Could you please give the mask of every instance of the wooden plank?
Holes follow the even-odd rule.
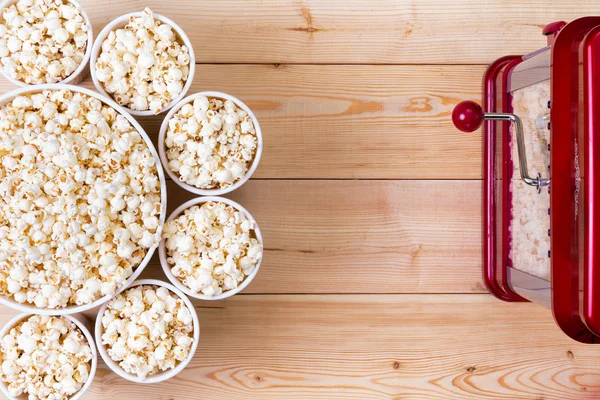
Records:
[[[598,3],[594,0],[534,0],[525,2],[516,0],[492,1],[466,0],[415,1],[409,0],[380,0],[376,1],[352,0],[223,0],[216,3],[209,1],[183,0],[167,2],[160,0],[139,0],[102,2],[95,0],[82,0],[97,33],[112,19],[126,12],[142,10],[146,6],[171,18],[184,29],[192,41],[198,62],[215,63],[405,63],[486,64],[499,57],[511,54],[525,54],[545,46],[546,40],[540,33],[544,25],[557,20],[569,21],[581,16],[598,14]]]
[[[254,293],[468,293],[485,291],[481,279],[481,184],[477,181],[319,181],[253,180],[229,196],[251,211],[260,226],[265,242],[265,256],[258,275],[245,292]],[[193,196],[171,183],[168,188],[170,211]],[[142,276],[164,278],[158,258],[154,258]]]
[[[456,130],[451,122],[450,114],[455,104],[466,99],[481,99],[481,78],[485,68],[478,66],[296,66],[246,65],[199,65],[191,93],[203,90],[216,90],[230,93],[240,98],[255,110],[263,131],[265,146],[260,166],[254,175],[259,178],[384,179],[479,179],[481,175],[481,133],[465,134]],[[164,116],[140,119],[148,133],[155,139]],[[0,92],[8,91],[12,86],[3,79],[0,83]],[[93,88],[90,79],[83,86]]]
[[[485,295],[347,295],[249,296],[239,295],[225,301],[196,303],[201,325],[201,337],[195,358],[186,369],[171,381],[150,385],[133,384],[117,376],[102,364],[86,398],[92,400],[123,398],[130,400],[253,399],[267,400],[272,399],[430,399],[463,400],[517,399],[540,400],[596,399],[600,394],[600,346],[580,345],[566,337],[555,324],[549,311],[535,304],[506,304]],[[1,307],[0,319],[3,324],[13,312]]]

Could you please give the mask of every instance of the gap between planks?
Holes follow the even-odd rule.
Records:
[[[322,63],[282,62],[196,62],[195,65],[209,65],[234,66],[238,65],[247,66],[272,66],[276,67],[285,66],[341,66],[345,67],[354,66],[371,66],[376,67],[380,66],[384,67],[389,66],[396,66],[400,67],[404,66],[411,67],[416,67],[420,66],[425,67],[438,66],[454,66],[458,67],[463,66],[467,67],[474,66],[488,67],[493,60],[490,60],[490,63],[340,63],[326,62]]]

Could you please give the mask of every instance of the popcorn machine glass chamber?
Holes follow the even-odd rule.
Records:
[[[600,17],[585,17],[569,23],[558,22],[547,25],[543,32],[547,37],[548,46],[525,56],[506,56],[492,63],[484,76],[483,105],[468,101],[458,104],[453,113],[453,121],[460,130],[471,133],[483,125],[483,174],[484,182],[483,205],[483,274],[485,283],[492,294],[505,301],[533,301],[551,309],[560,328],[573,339],[587,343],[600,342],[600,196],[594,193],[600,190]]]

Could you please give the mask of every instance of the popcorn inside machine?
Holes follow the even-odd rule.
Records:
[[[452,116],[455,127],[466,132],[473,132],[483,125],[483,176],[484,182],[483,205],[483,256],[484,281],[492,294],[505,301],[533,301],[551,309],[560,328],[573,339],[587,343],[600,342],[600,192],[600,156],[600,17],[585,17],[569,23],[557,22],[547,25],[542,32],[547,38],[547,46],[528,55],[503,57],[490,65],[483,79],[483,107],[472,101],[466,101],[457,105]]]

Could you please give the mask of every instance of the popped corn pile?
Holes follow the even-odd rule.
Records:
[[[80,390],[88,379],[91,370],[92,350],[86,338],[76,324],[63,317],[33,315],[12,328],[2,339],[0,349],[1,371],[1,379],[7,386],[8,390],[12,396],[17,397],[26,394],[29,399],[35,399],[58,400],[67,399]]]
[[[256,150],[258,141],[252,119],[245,111],[238,107],[232,101],[200,96],[191,103],[185,105],[169,120],[165,143],[167,148],[168,168],[179,176],[180,180],[192,186],[203,189],[228,188],[245,176]]]
[[[509,227],[511,233],[510,250],[509,255],[514,268],[518,269],[549,281],[551,271],[550,248],[550,217],[549,213],[550,201],[549,188],[542,186],[540,194],[535,187],[527,185],[520,177],[516,135],[511,126],[511,155],[513,163],[513,175],[510,187],[512,195],[512,218]],[[512,102],[514,113],[520,117],[523,124],[525,145],[530,174],[535,177],[539,173],[543,177],[549,177],[550,150],[549,152],[550,132],[546,126],[537,127],[536,123],[540,116],[549,113],[548,103],[550,99],[550,81],[544,81],[513,92],[513,98]]]
[[[171,270],[174,276],[195,293],[201,292],[208,296],[218,296],[224,292],[238,287],[241,282],[254,271],[263,253],[263,248],[256,238],[254,231],[256,225],[255,221],[247,219],[246,214],[224,203],[211,201],[186,209],[180,216],[165,224],[163,235],[167,252],[167,262],[172,265]]]
[[[83,62],[88,44],[88,27],[80,11],[77,7],[65,0],[19,0],[14,4],[9,6],[2,11],[2,21],[0,25],[0,63],[2,67],[11,78],[29,84],[54,83],[61,81],[70,76],[79,66]]]
[[[130,109],[141,111],[151,110],[157,114],[172,100],[179,96],[188,78],[190,61],[189,49],[178,42],[177,34],[171,26],[154,19],[152,11],[147,7],[141,17],[132,17],[127,25],[123,28],[110,32],[102,44],[101,52],[94,66],[97,78],[104,86],[105,91],[111,95],[117,103]]]
[[[194,339],[194,329],[192,312],[180,297],[165,288],[151,285],[140,285],[127,290],[109,302],[101,320],[104,331],[102,335],[102,344],[106,346],[109,357],[118,364],[125,372],[136,375],[141,378],[174,368],[189,355]]]
[[[154,155],[139,133],[124,116],[94,97],[67,90],[48,90],[38,94],[19,96],[0,108],[0,295],[12,297],[16,302],[51,308],[88,304],[105,295],[112,295],[127,279],[149,251],[159,245],[161,228],[160,218],[161,208],[160,183]]]

